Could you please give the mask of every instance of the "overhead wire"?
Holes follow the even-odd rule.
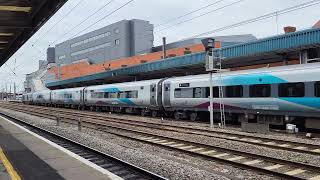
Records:
[[[113,2],[114,1],[116,0],[111,0],[109,1],[99,8],[92,13],[79,23],[74,26],[69,30],[61,36],[58,37],[60,38],[58,38],[53,42],[49,43],[49,47],[52,43],[53,44],[62,38],[67,35],[75,29],[80,26],[85,22],[98,13],[103,9]],[[43,52],[39,51],[41,52],[37,54],[32,57],[31,59],[38,59],[38,57],[42,56],[45,52],[45,51]],[[18,65],[17,66],[16,68],[20,67],[25,63],[22,63]]]
[[[91,27],[95,25],[103,20],[108,17],[120,10],[134,1],[135,0],[132,0],[128,1],[122,5],[106,15],[101,18],[88,26],[84,29],[79,32],[75,35],[74,34],[73,38],[81,33],[85,31]],[[76,28],[80,26],[80,25],[94,15],[91,15],[89,16],[83,21],[78,24],[73,28],[63,35],[62,37],[63,39],[63,37],[71,32]],[[97,13],[99,11],[105,7],[106,6],[108,5],[113,1],[115,0],[111,0],[102,8],[101,8],[97,11],[94,13],[93,14]],[[55,42],[50,43],[50,45],[56,43],[57,41],[61,39],[61,38],[59,38],[54,41]]]
[[[284,10],[277,11],[260,16],[233,24],[216,29],[208,31],[192,36],[188,38],[184,38],[181,40],[188,39],[198,37],[214,33],[219,32],[237,27],[243,26],[245,25],[259,21],[273,17],[276,15],[278,16],[302,9],[309,7],[314,6],[320,3],[320,0],[315,0],[307,2],[297,5],[288,8],[282,9]],[[87,29],[81,31],[76,34],[77,35],[84,31],[88,29],[89,27],[85,28]],[[101,19],[94,23],[95,24],[96,24],[102,20],[104,19]],[[134,0],[129,1],[130,2]],[[105,16],[108,17],[108,16],[109,15]],[[239,0],[241,1],[243,0]]]
[[[207,5],[192,11],[188,12],[187,13],[174,18],[172,18],[162,23],[155,26],[154,28],[156,28],[170,23],[180,19],[187,16],[199,11],[200,11],[207,8],[222,2],[226,0],[218,0],[220,1],[216,1]]]
[[[234,5],[242,2],[246,0],[239,0],[234,2],[233,2],[229,4],[223,6],[212,10],[210,11],[199,15],[188,19],[174,24],[170,26],[163,28],[157,31],[154,32],[156,33],[161,32],[168,29],[175,27],[178,25],[188,22],[192,21],[193,20],[204,16],[218,11]]]
[[[175,28],[177,24],[178,25],[191,21],[198,18],[202,17],[211,13],[213,13],[226,8],[232,6],[246,0],[239,0],[237,1],[236,1],[226,5],[220,7],[209,11],[209,12],[204,13],[197,16],[183,21],[175,24],[173,25],[162,29],[154,32],[154,34],[156,34],[164,30],[170,29],[171,28]],[[223,1],[216,1],[216,2],[203,7],[198,9],[194,11],[192,11],[180,16],[181,18],[203,9],[205,9],[205,7],[209,7],[215,4],[222,2]],[[141,34],[135,35],[135,38],[139,38],[149,36],[149,34],[145,34],[139,33]],[[137,53],[145,52],[148,49],[144,50],[142,50]],[[178,18],[174,18],[172,19],[176,19]],[[158,24],[157,26],[159,26]]]
[[[71,38],[73,38],[85,31],[95,25],[100,22],[106,18],[110,16],[116,12],[120,10],[134,1],[135,0],[131,0],[127,2],[122,5],[114,10],[103,17],[101,18],[97,21],[92,24],[91,24],[84,29],[77,33]]]
[[[278,16],[302,9],[317,5],[318,4],[320,4],[320,0],[314,0],[310,1],[303,3],[290,7],[286,8],[282,10],[269,13],[250,19],[233,24],[229,25],[223,27],[208,31],[192,36],[186,38],[182,38],[176,41],[181,41],[199,37],[214,33],[219,32],[237,27],[243,26],[247,24],[253,23],[259,21],[273,17],[277,15]],[[139,53],[146,51],[150,49],[146,49],[138,52]]]
[[[34,49],[36,47],[34,46],[40,39],[44,39],[45,36],[51,31],[60,23],[69,15],[78,7],[81,6],[79,5],[85,1],[83,0],[79,0],[75,6],[74,6],[65,14],[55,23],[44,33],[43,34],[43,35],[37,38],[31,45]],[[17,57],[16,58],[16,59],[22,57],[24,54],[24,52],[22,53]],[[17,68],[21,66],[21,64],[20,64],[16,66],[14,67]],[[36,55],[34,55],[32,59],[36,57],[34,56],[40,55],[38,54]],[[40,51],[40,54],[43,54],[39,49],[36,50]]]
[[[44,36],[45,37],[47,34],[48,33],[52,30],[57,27],[58,24],[62,22],[62,21],[66,19],[66,17],[72,13],[80,4],[84,2],[84,0],[79,0],[77,4],[74,6],[65,14],[57,21],[46,31],[44,32],[42,36],[38,37],[32,44],[36,44],[41,38],[42,40]]]
[[[250,19],[233,24],[216,29],[212,30],[202,33],[193,36],[190,38],[194,38],[210,34],[226,30],[241,26],[253,23],[259,21],[277,16],[278,16],[302,9],[320,4],[320,0],[313,0],[311,1],[310,1],[297,5],[287,8],[286,8],[282,10],[269,13]]]
[[[103,9],[113,2],[114,1],[116,0],[111,0],[109,1],[98,9],[96,10],[84,19],[79,23],[74,26],[60,37],[59,37],[54,41],[49,44],[50,45],[54,44],[55,43],[59,40],[63,38],[71,32],[82,25],[85,22],[98,13]]]

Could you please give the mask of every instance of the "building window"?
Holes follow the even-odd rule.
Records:
[[[316,82],[315,83],[315,95],[316,97],[320,97],[320,81]]]
[[[250,97],[270,97],[271,95],[271,85],[267,84],[262,84],[260,85],[252,85],[248,88],[250,88]]]
[[[304,97],[305,93],[305,88],[304,83],[286,83],[284,84],[279,84],[279,90],[278,88],[279,97]]]
[[[236,86],[227,86],[226,89],[226,97],[234,98],[237,97],[242,97],[243,95],[243,87],[240,85]]]
[[[120,43],[120,39],[116,39],[115,41],[115,45],[119,45]]]
[[[120,32],[119,28],[117,28],[114,30],[115,34],[119,34]]]
[[[96,40],[101,39],[105,37],[107,37],[111,35],[111,33],[109,30],[108,32],[95,36],[89,38],[75,43],[71,44],[72,49],[74,47],[80,46],[80,45],[88,43]]]
[[[85,49],[84,50],[78,51],[71,53],[71,56],[75,56],[87,53],[100,49],[104,48],[109,47],[111,46],[111,42],[108,42],[100,45]]]
[[[60,56],[57,58],[60,60],[66,58],[66,56],[64,55]]]

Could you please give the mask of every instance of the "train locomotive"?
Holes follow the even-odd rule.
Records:
[[[240,121],[245,118],[253,119],[262,118],[267,119],[273,124],[278,125],[282,125],[288,122],[292,122],[307,128],[320,129],[320,124],[318,120],[320,117],[320,63],[293,65],[278,67],[269,67],[251,70],[231,71],[213,75],[213,93],[214,109],[217,120],[220,116],[219,111],[219,86],[221,86],[224,95],[223,98],[227,120]],[[196,75],[130,82],[83,87],[55,90],[48,90],[25,94],[23,96],[23,102],[27,104],[31,104],[51,106],[59,106],[82,109],[101,110],[116,112],[141,114],[143,116],[150,115],[154,117],[161,116],[172,116],[176,119],[188,118],[193,121],[208,117],[208,111],[210,91],[209,86],[209,74]]]

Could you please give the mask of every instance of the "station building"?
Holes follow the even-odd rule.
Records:
[[[153,34],[153,25],[147,21],[136,19],[130,20],[123,20],[94,31],[85,34],[66,41],[59,44],[55,46],[55,62],[58,64],[70,64],[77,61],[82,60],[86,60],[93,64],[99,63],[106,60],[117,59],[127,57],[134,56],[138,54],[149,53],[153,46],[154,37]]]

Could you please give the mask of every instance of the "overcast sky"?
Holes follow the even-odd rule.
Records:
[[[311,0],[222,0],[135,0],[131,3],[120,10],[104,19],[95,25],[91,26],[95,22],[130,0],[114,0],[96,15],[92,16],[84,23],[72,31],[71,29],[95,11],[111,0],[69,0],[23,47],[13,55],[6,64],[9,66],[3,65],[0,69],[0,88],[2,89],[5,83],[11,83],[16,82],[20,89],[22,89],[25,75],[38,69],[38,60],[42,59],[46,59],[46,51],[47,47],[52,46],[73,37],[80,32],[84,33],[94,30],[123,19],[144,19],[155,25],[155,45],[161,44],[161,37],[166,36],[169,43],[194,36],[201,33],[216,29],[245,20],[290,7]],[[320,15],[319,11],[320,5],[310,7],[272,18],[219,32],[216,35],[252,34],[259,38],[267,37],[283,32],[283,27],[289,25],[296,26],[299,30],[309,28],[320,19]],[[218,3],[202,10],[160,26],[162,24],[187,13],[215,2]],[[194,18],[192,21],[187,22],[176,25],[177,23]],[[212,12],[199,18],[195,18],[200,15],[212,11]],[[227,5],[228,7],[213,11]],[[171,27],[162,31],[158,31],[167,27]],[[74,7],[75,7],[71,13],[67,13]],[[11,71],[15,71],[16,75]],[[279,28],[277,30],[277,23]]]

